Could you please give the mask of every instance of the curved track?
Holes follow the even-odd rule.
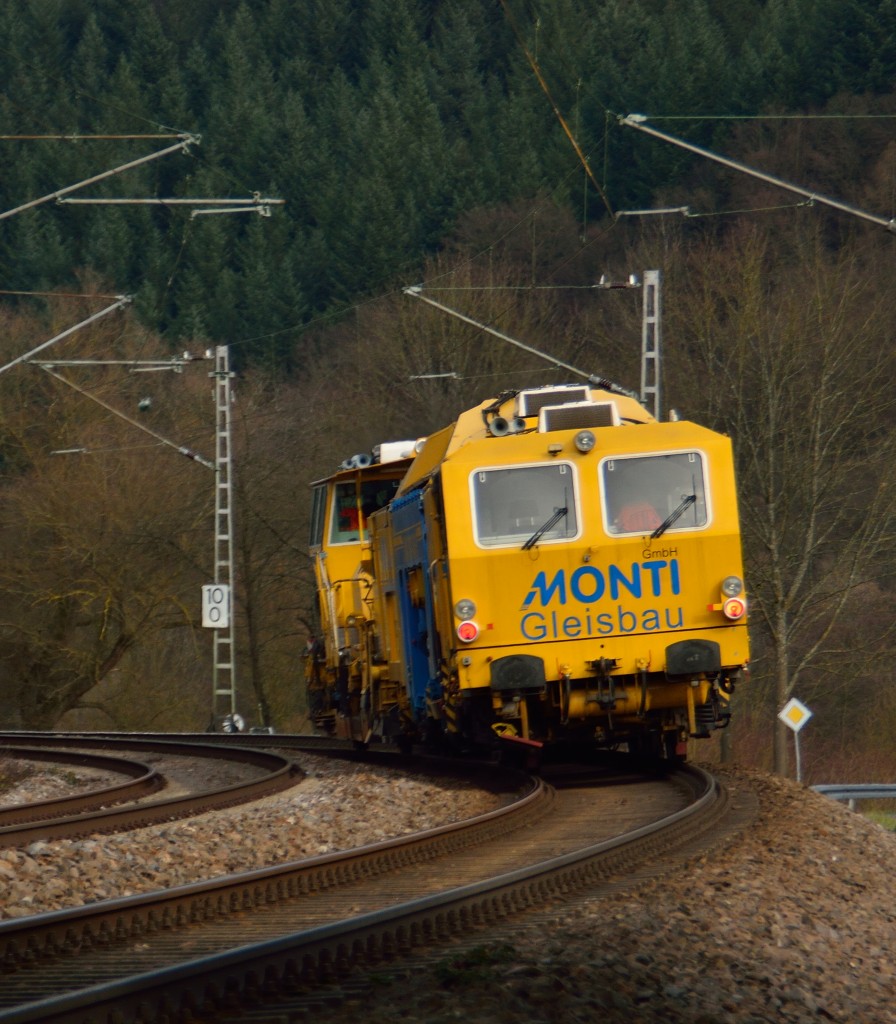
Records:
[[[302,773],[291,759],[278,753],[237,746],[157,738],[72,736],[51,734],[0,734],[0,751],[19,758],[93,767],[132,777],[132,782],[103,787],[62,799],[0,808],[0,848],[25,845],[34,841],[78,837],[96,833],[120,831],[196,814],[210,809],[232,806],[281,791],[297,783]],[[179,757],[223,759],[257,767],[256,777],[236,784],[146,802],[141,798],[164,787],[165,780],[143,763],[85,752],[90,748],[150,751]]]
[[[0,995],[0,1022],[69,1021],[225,1020],[225,1008],[256,1002],[263,991],[282,1000],[350,971],[472,930],[575,888],[629,875],[635,865],[662,858],[674,847],[702,841],[717,828],[729,809],[725,793],[705,774],[687,767],[665,779],[579,768],[553,771],[552,783],[508,776],[505,785],[518,791],[514,804],[472,820],[403,839],[173,890],[0,924],[0,957],[7,966]],[[81,989],[72,991],[72,953],[77,953]],[[495,766],[488,767],[490,786],[494,787]]]
[[[55,765],[64,765],[97,770],[112,775],[123,775],[127,781],[108,785],[71,795],[26,803],[0,806],[0,846],[5,845],[3,836],[10,827],[42,822],[54,818],[95,811],[111,805],[142,798],[164,787],[165,781],[157,771],[146,764],[122,758],[38,747],[17,747],[13,749],[0,747],[0,752],[17,760],[49,762]],[[22,834],[27,836],[27,830],[22,830]]]

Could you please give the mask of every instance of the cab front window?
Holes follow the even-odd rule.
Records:
[[[333,512],[330,531],[330,544],[355,543],[367,538],[367,519],[369,515],[388,504],[394,496],[400,482],[400,478],[393,479],[371,479],[358,482],[352,481],[337,483],[334,488],[333,501]]]
[[[578,535],[575,481],[573,467],[568,462],[477,470],[470,476],[476,541],[483,546],[519,546],[536,536],[539,543],[570,539]]]
[[[655,534],[660,536],[667,531],[702,528],[707,524],[708,518],[703,456],[699,452],[690,451],[604,460],[599,468],[606,531],[611,535]]]

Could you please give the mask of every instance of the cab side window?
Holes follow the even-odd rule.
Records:
[[[323,543],[326,508],[326,484],[315,486],[313,491],[310,529],[309,534],[309,546],[318,547]]]

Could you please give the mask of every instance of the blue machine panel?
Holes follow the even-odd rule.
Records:
[[[433,601],[428,568],[430,561],[427,526],[421,493],[415,492],[392,503],[392,535],[403,653],[409,684],[409,696],[416,715],[425,715],[427,698],[434,700],[442,696],[435,644],[436,634],[432,618]]]

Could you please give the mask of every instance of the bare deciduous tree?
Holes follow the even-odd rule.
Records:
[[[853,253],[831,254],[812,241],[802,242],[790,261],[772,247],[769,236],[752,228],[726,244],[702,247],[688,270],[688,288],[674,298],[674,329],[687,352],[676,359],[674,388],[681,401],[733,435],[738,460],[742,521],[757,659],[753,680],[769,688],[775,712],[795,693],[820,692],[819,681],[835,673],[855,680],[875,662],[879,671],[892,647],[892,622],[887,616],[863,623],[861,647],[843,649],[843,624],[861,605],[861,594],[870,585],[889,589],[893,565],[891,549],[896,523],[896,438],[892,430],[896,401],[893,391],[894,353],[888,340],[892,309]],[[776,721],[774,748],[775,771],[787,773],[789,731]]]
[[[161,647],[170,631],[190,632],[197,621],[202,561],[210,562],[211,540],[212,474],[92,402],[88,394],[150,420],[156,433],[171,433],[180,445],[192,445],[202,418],[196,415],[197,384],[206,396],[208,382],[181,380],[182,388],[171,386],[171,379],[138,380],[111,369],[65,371],[80,381],[84,394],[68,389],[33,366],[20,366],[0,379],[3,398],[0,431],[5,458],[0,514],[0,709],[11,726],[51,729],[65,713],[96,697],[95,687],[124,671],[150,642]],[[184,680],[146,680],[141,696],[145,720],[155,715]],[[122,354],[123,342],[107,333],[88,336],[81,347]],[[211,407],[209,403],[205,444],[213,438]],[[157,399],[141,402],[139,396],[152,392]]]

